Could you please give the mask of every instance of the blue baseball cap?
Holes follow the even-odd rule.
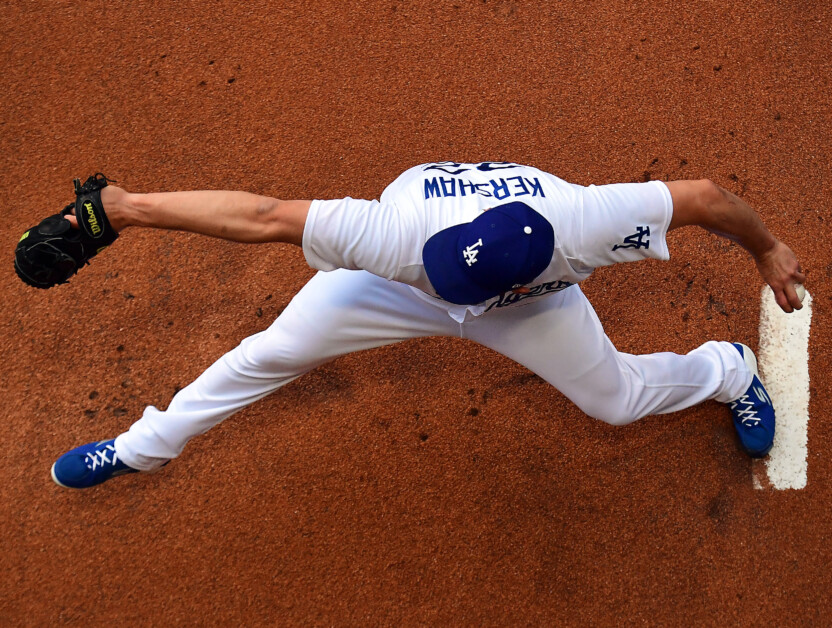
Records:
[[[543,272],[551,261],[554,249],[554,231],[549,221],[525,203],[513,202],[489,209],[472,221],[447,228],[433,235],[423,246],[423,261],[426,274],[439,296],[450,303],[465,305],[477,304],[530,282]]]

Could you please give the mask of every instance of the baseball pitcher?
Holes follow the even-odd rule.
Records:
[[[620,426],[648,415],[670,413],[710,399],[728,404],[741,447],[752,457],[764,457],[772,446],[775,429],[774,407],[758,375],[755,357],[747,345],[712,340],[687,353],[626,354],[616,351],[579,284],[599,266],[651,258],[668,259],[667,232],[695,225],[737,242],[749,252],[784,312],[802,307],[795,286],[806,280],[792,251],[769,232],[752,208],[738,197],[707,180],[579,186],[532,167],[506,162],[461,163],[440,162],[411,167],[384,190],[379,200],[280,200],[244,192],[206,191],[136,194],[112,185],[100,174],[75,183],[76,201],[26,232],[16,247],[15,270],[24,282],[41,289],[63,283],[130,226],[188,231],[240,242],[282,242],[300,246],[310,266],[319,270],[268,329],[247,338],[174,396],[166,410],[148,406],[139,420],[114,439],[93,442],[65,453],[52,465],[51,478],[64,488],[88,488],[125,473],[155,470],[179,455],[190,439],[312,369],[344,354],[425,336],[455,336],[474,340],[520,363],[557,388],[589,416]]]

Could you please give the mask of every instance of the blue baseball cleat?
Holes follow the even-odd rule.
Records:
[[[740,343],[732,343],[742,356],[752,375],[752,382],[748,389],[742,396],[728,404],[732,412],[734,425],[739,437],[741,445],[747,454],[754,458],[761,458],[767,455],[772,448],[775,431],[775,411],[769,396],[759,378],[756,359],[750,348]]]
[[[60,457],[53,465],[51,471],[52,479],[59,485],[66,488],[81,489],[96,486],[115,476],[137,472],[137,470],[130,467],[117,458],[113,439],[90,443],[71,450]]]

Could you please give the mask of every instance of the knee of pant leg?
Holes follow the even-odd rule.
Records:
[[[582,391],[581,399],[575,401],[587,415],[611,425],[622,426],[633,422],[645,416],[645,412],[641,402],[641,393],[644,387],[644,383],[639,373],[634,371],[626,362],[618,359],[617,377],[609,376],[601,382],[597,381],[590,390]]]
[[[618,426],[628,425],[642,417],[629,411],[629,410],[625,408],[623,409],[616,409],[615,411],[607,413],[597,417],[600,420],[611,425]]]
[[[601,395],[598,395],[584,401],[578,405],[584,413],[593,418],[615,426],[621,426],[626,425],[635,421],[641,417],[636,413],[623,401]]]
[[[242,372],[265,373],[288,375],[297,374],[313,368],[321,359],[322,350],[313,342],[301,343],[298,338],[284,333],[275,333],[272,329],[247,338],[229,355],[233,357],[236,368]]]

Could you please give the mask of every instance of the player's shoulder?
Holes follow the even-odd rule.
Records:
[[[440,179],[457,178],[484,180],[503,174],[531,173],[544,177],[560,181],[557,177],[536,167],[512,162],[489,161],[477,162],[436,161],[420,164],[412,167],[403,172],[391,183],[387,186],[382,195],[382,201],[392,199],[398,194],[403,193],[414,188],[423,189],[426,180],[434,183]]]
[[[381,201],[390,200],[397,193],[407,188],[413,183],[421,178],[425,168],[432,164],[419,164],[408,169],[403,172],[386,187],[382,194]]]

